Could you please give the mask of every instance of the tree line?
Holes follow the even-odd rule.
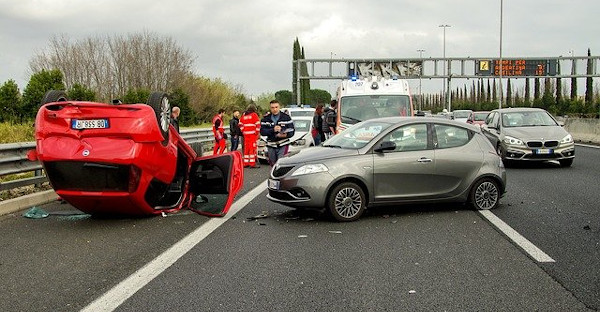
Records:
[[[270,101],[275,98],[285,106],[296,102],[292,91],[280,90],[274,93],[266,93],[250,99],[244,94],[241,86],[232,84],[217,78],[209,78],[196,75],[191,70],[194,57],[191,52],[178,45],[171,37],[162,37],[150,32],[145,32],[126,35],[89,37],[74,42],[65,36],[55,36],[50,39],[47,48],[33,56],[29,63],[30,79],[22,93],[14,80],[9,80],[0,85],[0,122],[22,123],[34,119],[44,94],[49,90],[65,90],[71,100],[92,101],[108,103],[117,98],[124,103],[145,103],[151,91],[164,91],[170,94],[171,105],[181,107],[180,124],[186,126],[201,124],[210,121],[217,111],[222,108],[229,114],[235,110],[245,110],[249,104],[256,104],[261,112],[268,111]],[[311,89],[307,81],[303,86],[305,95],[303,104],[328,103],[331,97],[328,91],[317,89]]]

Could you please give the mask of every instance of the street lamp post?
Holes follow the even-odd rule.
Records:
[[[503,10],[503,0],[500,0],[500,35],[499,56],[499,82],[500,86],[499,109],[503,108],[502,107],[503,101],[503,95],[504,93],[502,81],[503,72],[502,47],[502,42]]]
[[[446,28],[452,26],[445,24],[441,25],[438,26],[442,28],[443,28],[443,56],[444,60],[446,57]],[[448,112],[450,112],[450,107],[449,92],[446,91],[446,95],[445,96],[448,106]],[[443,72],[445,77],[446,73],[447,61],[445,60],[444,66],[444,70]],[[444,88],[443,88],[445,91],[447,82],[446,79],[448,78],[445,78],[443,84]]]
[[[422,111],[422,104],[423,100],[422,93],[422,77],[421,79],[423,68],[423,64],[422,55],[425,50],[423,49],[418,49],[417,52],[419,52],[419,56],[421,60],[421,71],[419,74],[419,111]]]

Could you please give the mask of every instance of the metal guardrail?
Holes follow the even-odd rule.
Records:
[[[28,151],[36,148],[36,142],[20,142],[18,143],[0,144],[0,177],[22,173],[34,172],[34,176],[5,182],[0,182],[0,191],[10,190],[15,188],[32,185],[38,185],[48,181],[42,169],[42,164],[38,161],[31,161],[27,159],[26,155]],[[180,131],[180,134],[189,145],[195,150],[198,155],[202,155],[209,150],[210,144],[214,142],[214,137],[210,128],[201,128],[199,129],[185,129]],[[226,129],[225,133],[229,134],[229,130]]]

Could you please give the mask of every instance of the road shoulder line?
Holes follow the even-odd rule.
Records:
[[[556,261],[536,246],[499,218],[489,210],[479,210],[478,212],[501,231],[503,233],[516,244],[520,247],[535,260],[539,262],[554,262]]]
[[[86,312],[99,311],[113,311],[129,298],[176,262],[179,259],[210,234],[240,211],[253,199],[265,190],[267,181],[265,180],[249,192],[233,203],[227,215],[221,218],[213,218],[209,220],[201,226],[176,243],[153,260],[125,279],[81,310]]]

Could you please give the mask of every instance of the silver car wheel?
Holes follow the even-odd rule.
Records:
[[[335,209],[341,217],[349,219],[354,217],[361,211],[362,205],[362,201],[361,194],[354,188],[347,187],[338,191],[335,197]]]
[[[160,108],[160,120],[161,128],[164,132],[168,131],[170,122],[170,105],[169,101],[167,97],[163,97]]]
[[[493,182],[485,181],[480,184],[477,187],[474,194],[474,204],[477,209],[486,210],[495,207],[497,203],[499,198],[499,194],[497,186]]]

